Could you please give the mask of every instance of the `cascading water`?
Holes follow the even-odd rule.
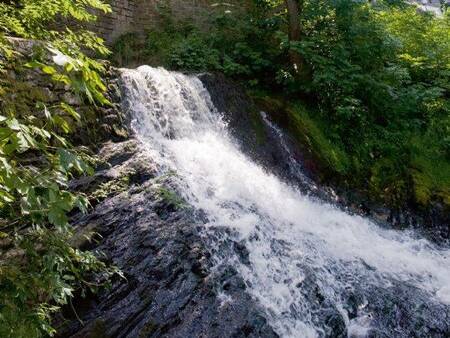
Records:
[[[227,229],[215,240],[216,247],[212,248],[215,264],[232,264],[244,278],[247,290],[262,307],[270,324],[281,337],[316,337],[337,335],[336,316],[341,319],[348,336],[357,337],[372,334],[378,330],[386,336],[404,337],[401,326],[392,323],[411,319],[399,318],[387,307],[402,293],[403,302],[417,307],[417,317],[421,309],[426,308],[430,317],[441,316],[440,324],[447,331],[450,312],[450,250],[438,249],[427,241],[416,237],[411,233],[383,229],[365,218],[348,214],[329,204],[312,199],[257,165],[242,153],[237,142],[231,137],[221,116],[214,107],[207,91],[197,77],[144,66],[134,70],[122,70],[126,102],[133,120],[132,125],[138,137],[159,164],[161,171],[177,171],[180,192],[193,208],[201,212],[205,221],[205,236],[214,229]],[[243,260],[231,252],[218,250],[219,245],[230,238],[245,245],[249,259]],[[222,293],[225,302],[234,301]],[[427,326],[428,317],[422,320]]]

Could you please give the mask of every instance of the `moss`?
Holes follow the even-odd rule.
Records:
[[[293,131],[296,138],[299,142],[306,143],[320,162],[330,170],[343,175],[348,172],[350,165],[350,161],[346,153],[336,145],[332,143],[324,134],[324,129],[320,124],[320,122],[311,118],[307,109],[304,105],[299,103],[287,108],[287,112],[291,130]]]
[[[349,170],[351,164],[348,156],[338,145],[334,144],[326,137],[325,130],[326,130],[318,119],[313,119],[312,116],[316,115],[310,108],[298,101],[293,103],[284,101],[284,100],[269,96],[262,93],[254,92],[250,94],[261,109],[269,113],[274,120],[280,125],[288,129],[290,133],[297,141],[302,149],[309,151],[313,160],[321,169],[321,174],[327,175],[337,173],[344,176]]]
[[[1,104],[6,111],[15,112],[25,112],[28,114],[31,109],[36,106],[37,102],[47,103],[52,101],[50,95],[50,91],[43,87],[33,84],[32,82],[19,80],[9,77],[8,82],[9,87],[2,88],[3,92],[2,99],[4,100]]]
[[[176,209],[182,209],[186,207],[187,206],[185,201],[184,200],[184,199],[177,195],[177,193],[168,189],[164,187],[162,187],[158,189],[157,194],[160,198],[168,204],[171,205]]]
[[[441,200],[447,212],[450,212],[450,191],[449,187],[447,187],[436,193],[436,197],[440,200]]]
[[[285,110],[285,105],[283,101],[282,100],[275,97],[269,96],[263,91],[249,91],[248,94],[257,104],[262,110],[271,113],[281,112]]]
[[[435,135],[424,135],[420,138],[416,137],[411,140],[412,157],[410,166],[410,170],[413,183],[413,191],[416,202],[423,206],[427,206],[431,201],[436,200],[441,201],[448,209],[450,206],[450,163],[443,153],[438,150],[438,144],[439,140],[435,140]]]
[[[119,193],[125,191],[129,188],[130,182],[130,177],[131,176],[127,175],[101,184],[90,196],[90,198],[99,201],[103,200],[106,198]]]

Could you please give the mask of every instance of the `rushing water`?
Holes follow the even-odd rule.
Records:
[[[138,70],[121,70],[125,89],[125,98],[133,120],[132,125],[138,136],[164,171],[175,170],[180,180],[180,191],[190,204],[205,215],[205,229],[225,228],[228,235],[244,244],[248,253],[248,262],[244,262],[236,256],[215,251],[215,259],[218,265],[223,259],[234,265],[246,282],[247,290],[263,308],[271,325],[281,337],[319,337],[333,334],[331,324],[324,322],[323,308],[331,308],[343,318],[349,336],[365,336],[371,328],[373,319],[380,316],[371,305],[375,297],[394,297],[397,285],[422,296],[419,301],[438,306],[448,312],[450,301],[450,250],[437,249],[432,244],[409,233],[383,229],[365,218],[345,213],[332,205],[314,200],[260,167],[243,154],[238,145],[231,137],[221,116],[214,107],[207,91],[198,78],[142,65]],[[353,294],[359,294],[356,310],[351,315],[348,307],[348,297]],[[221,294],[228,303],[234,301]],[[380,294],[375,296],[370,294],[374,290]]]

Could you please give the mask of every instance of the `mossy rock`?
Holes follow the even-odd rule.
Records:
[[[127,190],[130,185],[130,175],[126,175],[118,178],[101,184],[95,191],[90,194],[89,198],[98,202],[117,194]]]
[[[317,121],[311,117],[315,113],[305,105],[300,102],[291,103],[278,98],[265,95],[257,94],[251,95],[261,110],[267,112],[276,123],[288,130],[297,142],[300,148],[304,150],[304,155],[308,157],[319,169],[316,173],[321,178],[332,177],[338,174],[342,176],[348,173],[350,166],[350,160],[346,153],[328,139],[324,133],[325,128]]]
[[[176,210],[179,210],[187,207],[186,201],[175,192],[164,187],[160,187],[157,192],[158,197],[159,197],[166,203],[171,206]]]

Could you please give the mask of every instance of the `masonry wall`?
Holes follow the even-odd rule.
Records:
[[[148,29],[160,23],[162,14],[169,12],[175,19],[192,18],[198,20],[202,20],[205,16],[199,14],[208,11],[213,11],[229,7],[231,9],[239,7],[241,8],[245,0],[229,0],[225,2],[208,0],[108,0],[113,12],[107,15],[99,14],[97,22],[90,28],[96,32],[106,40],[107,44],[111,45],[119,36],[129,32],[143,33]]]
[[[153,17],[156,13],[154,9],[157,0],[109,0],[112,9],[112,13],[105,15],[101,13],[98,14],[98,21],[93,24],[90,28],[101,36],[106,40],[107,44],[111,44],[116,38],[125,33],[145,30],[145,26],[152,21]],[[143,20],[144,15],[140,15],[141,10],[148,16],[147,20]]]

